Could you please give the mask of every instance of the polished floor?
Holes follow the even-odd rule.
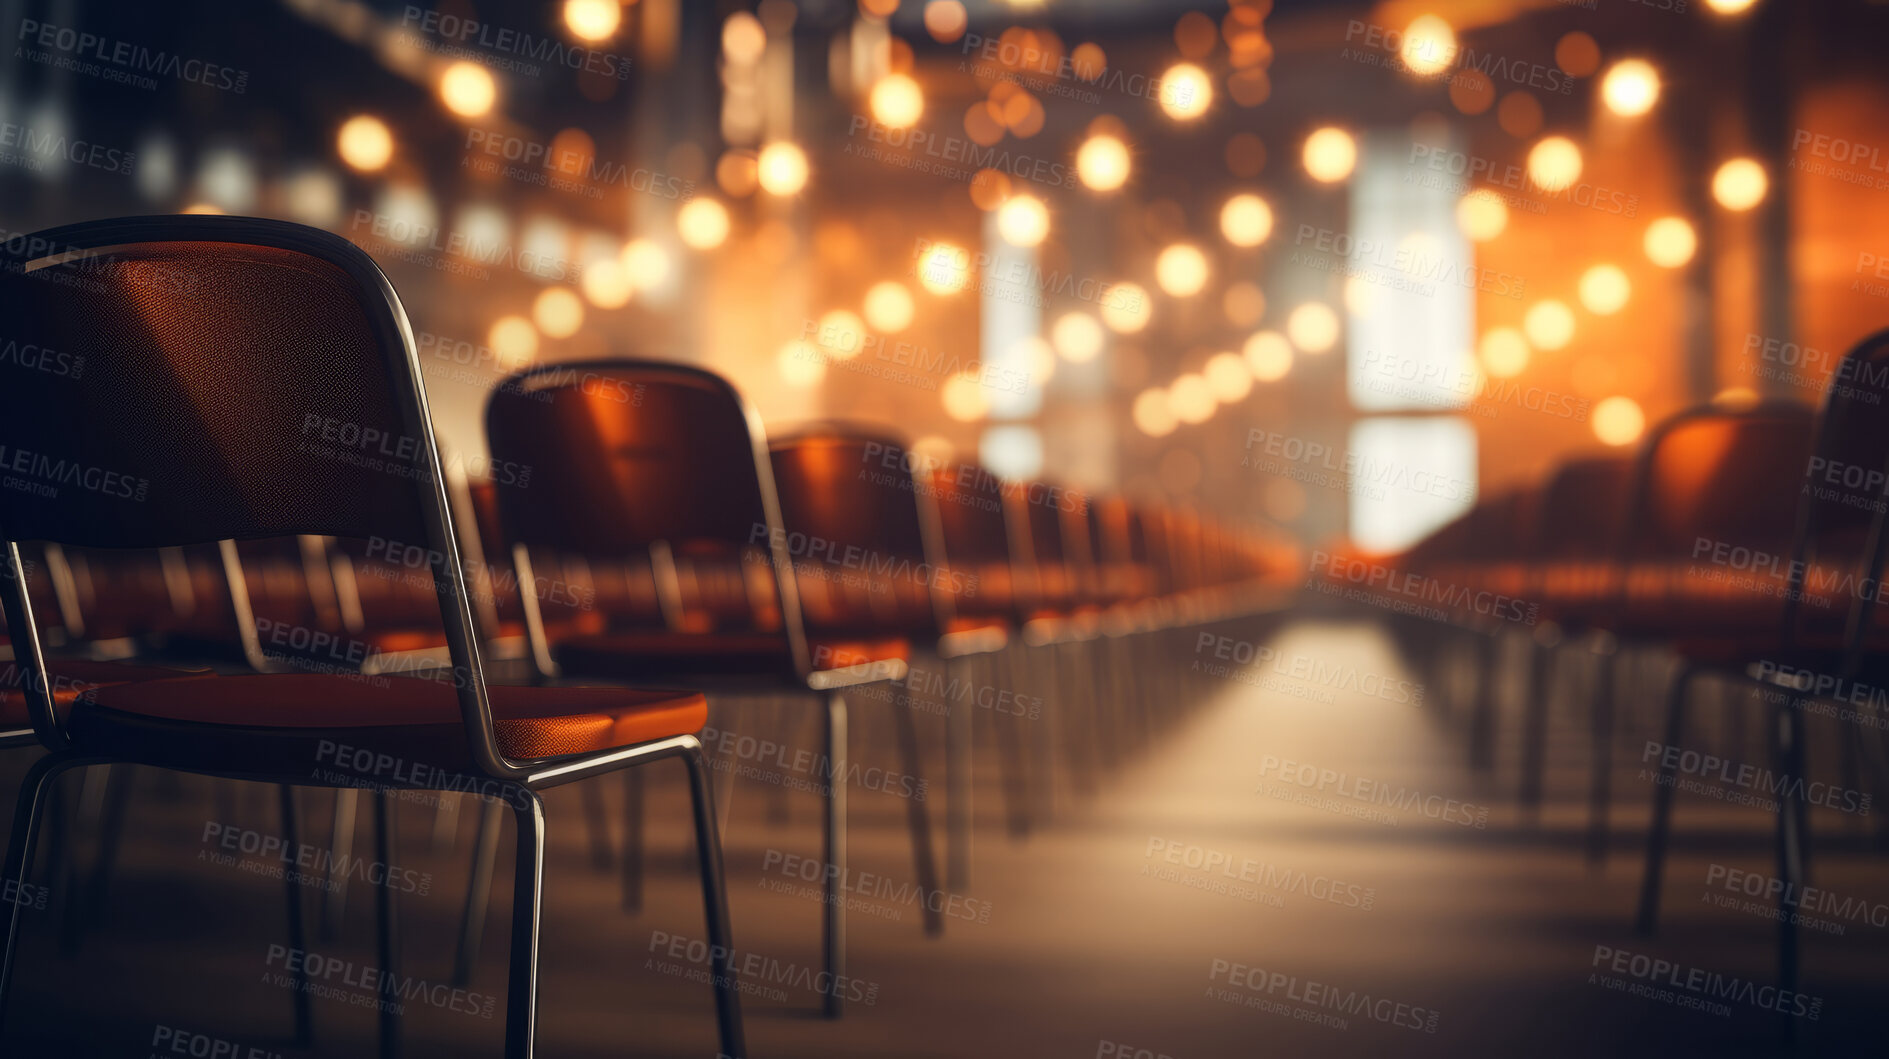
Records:
[[[1055,821],[1019,841],[1006,834],[994,744],[977,743],[977,824],[970,881],[938,899],[944,934],[926,938],[913,872],[887,703],[858,701],[854,735],[865,765],[854,786],[848,1011],[838,1023],[819,1018],[817,868],[817,801],[792,785],[793,752],[749,755],[728,799],[726,841],[737,948],[763,972],[746,1001],[751,1056],[1017,1056],[1636,1056],[1879,1055],[1889,1016],[1881,986],[1889,942],[1889,876],[1869,840],[1875,817],[1819,815],[1813,882],[1867,910],[1834,932],[1805,933],[1803,990],[1821,1001],[1785,1043],[1777,1016],[1747,998],[1700,1011],[1665,991],[1623,989],[1635,955],[1767,986],[1775,972],[1775,926],[1723,885],[1733,870],[1771,874],[1769,816],[1706,799],[1681,796],[1660,934],[1640,939],[1630,928],[1651,785],[1638,770],[1651,710],[1631,711],[1615,757],[1615,845],[1603,868],[1582,857],[1587,727],[1573,695],[1559,695],[1550,719],[1547,800],[1537,819],[1516,809],[1518,688],[1506,688],[1493,770],[1471,771],[1450,688],[1428,686],[1376,626],[1320,620],[1226,634],[1270,637],[1273,663],[1220,673],[1178,649],[1142,682],[1190,700],[1168,729],[1095,783],[1059,782]],[[330,986],[311,998],[313,1043],[292,1046],[292,994],[283,988],[283,882],[244,869],[241,845],[281,834],[274,789],[136,774],[124,845],[109,873],[93,871],[103,783],[70,787],[72,868],[22,901],[22,956],[0,1039],[4,1056],[374,1055],[376,1018],[361,979],[375,966],[373,886],[355,885],[331,939],[312,941]],[[709,992],[691,979],[690,942],[703,938],[678,766],[660,764],[649,778],[649,858],[643,910],[625,914],[615,867],[598,863],[577,790],[552,791],[539,1055],[713,1055]],[[448,990],[475,818],[403,801],[393,855],[401,971],[421,982],[400,1017],[402,1055],[500,1055],[503,1018],[481,1016],[481,996],[502,996],[510,838],[502,848],[483,956],[463,993]],[[809,749],[816,735],[811,709],[783,703],[717,709],[717,725]],[[332,794],[301,792],[302,839],[329,834]],[[1755,733],[1715,723],[1697,744],[1738,747]],[[597,787],[614,821],[623,789],[613,777]],[[924,803],[943,821],[936,758]],[[364,800],[357,847],[371,859],[371,815]],[[29,755],[0,760],[10,792]],[[920,734],[942,738],[942,719],[920,710]],[[225,833],[237,836],[235,864],[215,856]],[[310,886],[303,905],[314,925],[322,897]],[[1328,775],[1322,797],[1300,784]],[[1706,697],[1721,717],[1738,708]]]

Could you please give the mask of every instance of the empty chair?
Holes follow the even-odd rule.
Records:
[[[523,594],[532,654],[544,677],[589,676],[634,681],[688,679],[716,690],[815,693],[823,700],[824,851],[828,869],[823,909],[825,968],[834,980],[844,973],[844,919],[838,879],[846,874],[845,817],[849,777],[846,688],[904,676],[910,640],[878,631],[811,636],[803,621],[792,560],[814,544],[785,530],[766,441],[757,417],[729,383],[704,369],[651,361],[609,360],[535,369],[510,378],[495,390],[487,406],[488,438],[493,458],[533,469],[529,483],[498,483],[498,507]],[[591,627],[557,628],[545,619],[544,596],[560,586],[534,572],[546,563],[625,566],[648,571],[660,605],[652,612],[603,613]],[[842,998],[830,991],[822,997],[827,1015],[838,1016]]]
[[[241,218],[191,216],[129,219],[70,226],[26,238],[0,278],[8,332],[85,356],[90,366],[83,389],[36,377],[0,387],[0,444],[44,456],[42,488],[12,496],[0,511],[7,566],[18,575],[21,540],[103,548],[149,548],[303,534],[413,541],[427,548],[452,659],[451,679],[366,681],[341,675],[198,676],[104,686],[59,716],[43,679],[58,666],[44,652],[30,600],[17,576],[0,586],[12,636],[26,667],[34,728],[51,751],[29,774],[12,838],[7,878],[29,878],[35,831],[50,783],[67,770],[115,760],[223,776],[300,784],[398,786],[427,781],[493,792],[513,809],[520,827],[505,1028],[508,1056],[532,1051],[544,824],[538,789],[661,758],[681,757],[690,773],[723,1052],[743,1054],[738,996],[723,954],[731,946],[706,767],[695,732],[705,720],[705,701],[695,693],[488,686],[409,326],[390,285],[367,256],[341,238],[297,225]],[[404,764],[397,773],[350,775],[338,764],[323,771],[323,745],[355,745]],[[404,439],[395,458],[362,458],[361,438]],[[14,968],[19,918],[9,920],[5,972]],[[390,1046],[398,1027],[384,1008],[381,1044]],[[85,483],[142,482],[134,495]],[[293,826],[292,800],[284,794],[284,825]],[[385,935],[378,964],[392,971]],[[73,477],[58,467],[92,469]]]

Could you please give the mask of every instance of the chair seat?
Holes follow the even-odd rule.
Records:
[[[48,663],[55,707],[64,715],[78,698],[101,687],[130,682],[161,680],[209,673],[208,669],[176,668],[79,659],[51,659]],[[15,729],[31,726],[27,695],[23,687],[26,677],[25,665],[15,659],[0,669],[0,728]]]
[[[635,630],[572,636],[555,641],[552,654],[566,672],[632,678],[681,673],[777,674],[796,677],[786,639],[778,633],[704,633],[656,630]],[[881,661],[910,661],[911,642],[899,637],[813,637],[808,640],[809,652],[815,671],[839,669]]]
[[[246,754],[256,745],[271,771],[298,762],[305,773],[321,764],[309,745],[324,742],[385,751],[449,769],[470,765],[457,695],[449,682],[403,677],[365,677],[318,674],[273,674],[191,677],[106,687],[74,705],[69,726],[75,742],[140,758],[142,746],[158,745],[163,753],[215,757],[218,746]],[[601,751],[696,732],[707,722],[707,700],[700,693],[603,687],[489,686],[495,731],[501,752],[515,759],[554,757]],[[198,742],[204,750],[195,752],[165,742]]]

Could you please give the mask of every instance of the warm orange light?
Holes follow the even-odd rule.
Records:
[[[1132,405],[1132,417],[1136,427],[1149,436],[1158,438],[1173,433],[1179,422],[1170,408],[1166,389],[1155,387],[1145,390],[1138,395]]]
[[[1456,57],[1457,43],[1453,29],[1447,21],[1434,14],[1423,14],[1413,20],[1404,32],[1400,55],[1406,68],[1418,76],[1429,77],[1448,69]]]
[[[1612,315],[1625,306],[1631,294],[1631,283],[1625,272],[1617,266],[1604,263],[1590,268],[1581,276],[1578,289],[1581,302],[1588,309],[1598,315]]]
[[[1550,191],[1562,190],[1577,181],[1584,165],[1579,147],[1566,137],[1550,136],[1539,141],[1531,150],[1527,159],[1527,170],[1530,178],[1537,186]]]
[[[339,130],[337,148],[342,160],[350,167],[363,172],[376,172],[385,167],[391,159],[393,151],[393,140],[389,128],[377,118],[369,115],[358,115],[345,122]]]
[[[818,320],[813,338],[818,347],[826,354],[836,359],[849,359],[857,355],[863,350],[867,326],[859,316],[847,310],[835,309],[826,313]]]
[[[1354,169],[1357,159],[1357,147],[1354,138],[1345,130],[1335,127],[1325,127],[1317,130],[1308,137],[1303,147],[1302,160],[1307,173],[1316,180],[1326,183],[1334,183],[1346,179]]]
[[[1106,288],[1101,296],[1100,311],[1104,324],[1117,333],[1127,334],[1141,331],[1148,325],[1151,309],[1150,296],[1144,288],[1131,282],[1119,282]]]
[[[902,331],[912,323],[915,312],[915,304],[912,294],[906,286],[895,281],[883,281],[871,287],[866,294],[863,307],[866,319],[875,331],[890,334]]]
[[[1285,337],[1274,331],[1262,331],[1254,334],[1245,342],[1242,353],[1247,365],[1256,380],[1262,382],[1275,381],[1286,376],[1292,367],[1294,354],[1290,344]]]
[[[970,281],[970,258],[967,250],[949,243],[937,243],[930,247],[921,258],[917,271],[920,284],[929,292],[940,295],[953,294],[966,288]]]
[[[661,284],[667,278],[670,268],[669,254],[662,247],[647,239],[637,239],[626,245],[620,256],[628,277],[633,286],[639,289],[648,289]]]
[[[1176,297],[1190,297],[1200,292],[1206,284],[1210,272],[1206,256],[1195,246],[1183,243],[1168,246],[1158,255],[1155,267],[1157,283],[1167,293]]]
[[[999,234],[1013,246],[1030,247],[1039,245],[1047,237],[1050,221],[1048,212],[1042,201],[1028,194],[1019,194],[1008,199],[997,210],[997,223]]]
[[[1692,226],[1684,219],[1677,217],[1665,217],[1656,220],[1650,224],[1645,234],[1643,244],[1646,255],[1656,265],[1666,268],[1678,268],[1688,263],[1696,252],[1697,238]]]
[[[1247,397],[1253,387],[1254,377],[1240,353],[1223,352],[1213,355],[1205,364],[1203,373],[1217,400],[1229,404],[1237,402]]]
[[[1297,349],[1312,354],[1322,354],[1333,348],[1339,336],[1340,325],[1336,315],[1329,306],[1318,302],[1309,302],[1296,307],[1287,317],[1286,334]]]
[[[906,128],[916,124],[924,110],[924,99],[919,84],[908,75],[895,73],[882,78],[872,87],[869,102],[874,118],[885,125],[895,128]]]
[[[1459,200],[1456,209],[1456,218],[1459,228],[1466,237],[1475,242],[1484,242],[1494,239],[1505,230],[1509,214],[1506,203],[1500,195],[1488,188],[1473,190]]]
[[[1169,409],[1182,423],[1195,424],[1203,423],[1212,417],[1218,405],[1213,389],[1202,375],[1194,373],[1186,373],[1174,380],[1167,392]]]
[[[538,329],[551,338],[565,338],[575,333],[582,325],[584,317],[583,304],[576,294],[567,288],[554,287],[545,289],[533,302],[532,317]]]
[[[538,348],[538,334],[531,321],[517,315],[508,315],[495,320],[488,333],[488,344],[494,352],[501,367],[507,370],[515,370],[529,364],[536,355]]]
[[[1079,311],[1070,311],[1058,318],[1052,327],[1050,339],[1053,347],[1059,355],[1072,363],[1084,363],[1094,360],[1102,351],[1106,338],[1105,330],[1091,314]]]
[[[963,422],[972,422],[984,418],[989,411],[988,398],[976,372],[959,372],[951,377],[942,387],[941,394],[944,409],[951,418]]]
[[[968,23],[968,14],[960,0],[931,0],[924,8],[923,19],[927,30],[934,39],[942,43],[948,43],[956,40],[963,35]]]
[[[1768,188],[1768,179],[1761,165],[1751,158],[1735,158],[1722,164],[1714,174],[1712,188],[1714,198],[1724,208],[1734,211],[1743,211],[1753,208],[1763,200]]]
[[[1622,116],[1632,117],[1646,114],[1656,103],[1660,94],[1661,84],[1657,71],[1651,64],[1639,59],[1625,59],[1613,65],[1604,76],[1602,84],[1602,98],[1609,109]]]
[[[762,189],[776,196],[790,196],[796,194],[805,187],[809,174],[807,157],[798,145],[787,141],[777,141],[764,146],[759,155],[757,173]]]
[[[1270,207],[1264,199],[1254,194],[1239,194],[1230,198],[1223,206],[1220,217],[1222,235],[1233,245],[1243,247],[1256,247],[1268,239],[1273,223],[1273,215]]]
[[[1511,327],[1497,327],[1485,332],[1479,344],[1479,354],[1482,367],[1489,376],[1496,378],[1509,378],[1520,374],[1527,367],[1531,353],[1527,340],[1521,332]]]
[[[765,51],[767,42],[765,28],[753,14],[743,11],[739,11],[727,17],[722,28],[722,46],[724,54],[731,63],[738,66],[750,66],[758,62]]]
[[[1735,15],[1743,12],[1752,6],[1757,0],[1705,0],[1706,6],[1719,15]]]
[[[802,388],[813,386],[821,381],[826,373],[826,361],[819,349],[810,342],[796,341],[784,345],[775,358],[777,369],[783,380],[791,386]]]
[[[1524,316],[1523,329],[1529,341],[1534,347],[1550,351],[1562,349],[1573,339],[1575,321],[1571,310],[1564,303],[1557,300],[1549,299],[1537,303],[1529,308]]]
[[[602,41],[612,36],[618,28],[621,18],[621,11],[617,0],[566,0],[564,7],[564,16],[567,27],[579,38],[590,41]]]
[[[439,84],[440,97],[445,106],[454,113],[464,117],[478,117],[490,112],[496,99],[496,85],[490,74],[483,66],[467,61],[457,61],[448,66],[441,76]]]
[[[1212,101],[1213,93],[1212,82],[1201,68],[1190,63],[1181,63],[1169,68],[1163,75],[1158,88],[1160,105],[1169,116],[1184,121],[1198,118],[1206,112]]]
[[[1085,186],[1098,191],[1110,191],[1120,188],[1126,181],[1130,172],[1130,156],[1126,145],[1114,135],[1099,134],[1086,139],[1077,152],[1076,161],[1078,175]]]
[[[1612,396],[1600,401],[1593,407],[1590,417],[1591,426],[1596,438],[1609,445],[1618,446],[1631,445],[1641,437],[1645,428],[1645,415],[1636,401],[1624,396]]]
[[[726,239],[730,230],[730,219],[726,209],[716,199],[697,197],[684,204],[677,214],[678,234],[685,244],[697,250],[709,250],[720,246]]]
[[[580,281],[580,286],[586,299],[599,308],[608,309],[620,308],[631,300],[634,290],[627,271],[619,260],[606,259],[592,264],[583,271]]]

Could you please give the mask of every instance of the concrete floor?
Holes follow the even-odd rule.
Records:
[[[1881,985],[1889,928],[1889,875],[1864,838],[1873,821],[1820,813],[1814,883],[1868,911],[1836,933],[1805,933],[1803,991],[1821,1000],[1787,1045],[1759,999],[1727,1000],[1723,1012],[1683,1006],[1683,997],[1633,995],[1603,948],[1659,959],[1767,987],[1775,977],[1775,927],[1757,910],[1716,903],[1731,869],[1771,874],[1770,817],[1706,798],[1681,796],[1661,933],[1645,940],[1630,930],[1650,784],[1638,771],[1649,710],[1632,711],[1617,754],[1614,852],[1602,868],[1583,860],[1586,723],[1570,695],[1552,713],[1546,805],[1537,820],[1517,812],[1514,706],[1501,720],[1495,769],[1472,773],[1443,687],[1408,695],[1420,678],[1372,625],[1296,622],[1272,638],[1273,664],[1221,674],[1196,671],[1192,642],[1143,672],[1144,685],[1190,701],[1175,723],[1084,792],[1061,785],[1058,819],[1021,841],[1005,834],[994,746],[979,742],[973,876],[947,899],[944,936],[926,938],[916,903],[904,800],[863,785],[853,790],[852,855],[860,892],[849,916],[852,1004],[837,1023],[817,1017],[820,998],[799,973],[817,969],[820,903],[793,857],[819,858],[817,801],[752,778],[735,781],[725,838],[737,947],[778,976],[745,1002],[752,1057],[984,1056],[1155,1057],[1417,1055],[1641,1056],[1878,1055],[1889,1016]],[[22,909],[22,953],[0,1038],[1,1056],[374,1055],[375,1019],[355,986],[312,999],[313,1046],[290,1046],[291,994],[275,982],[284,937],[283,884],[207,857],[209,824],[280,834],[274,789],[141,771],[124,845],[100,902],[71,880],[36,875],[46,906]],[[623,913],[615,871],[594,865],[578,790],[551,791],[539,1054],[548,1057],[714,1054],[710,999],[669,945],[703,936],[679,765],[649,772],[649,866],[643,911]],[[399,805],[400,970],[433,983],[448,982],[475,821]],[[445,1000],[409,1002],[400,1020],[405,1056],[501,1055],[504,1004],[488,1019]],[[309,948],[363,969],[375,963],[372,887],[354,886],[337,936]],[[503,997],[510,840],[506,838],[473,994]],[[786,705],[717,711],[717,725],[812,746],[812,710]],[[866,762],[896,769],[882,702],[858,701],[855,737]],[[76,878],[90,879],[92,801],[74,783]],[[328,835],[331,792],[301,791],[304,837]],[[1408,808],[1373,806],[1356,796],[1366,785],[1418,795]],[[1323,769],[1334,775],[1321,801],[1293,781]],[[8,799],[29,753],[0,759]],[[598,786],[614,818],[623,790],[613,777]],[[935,746],[943,722],[924,712],[919,730]],[[941,785],[932,784],[925,803],[942,822]],[[372,856],[365,811],[359,852]]]

